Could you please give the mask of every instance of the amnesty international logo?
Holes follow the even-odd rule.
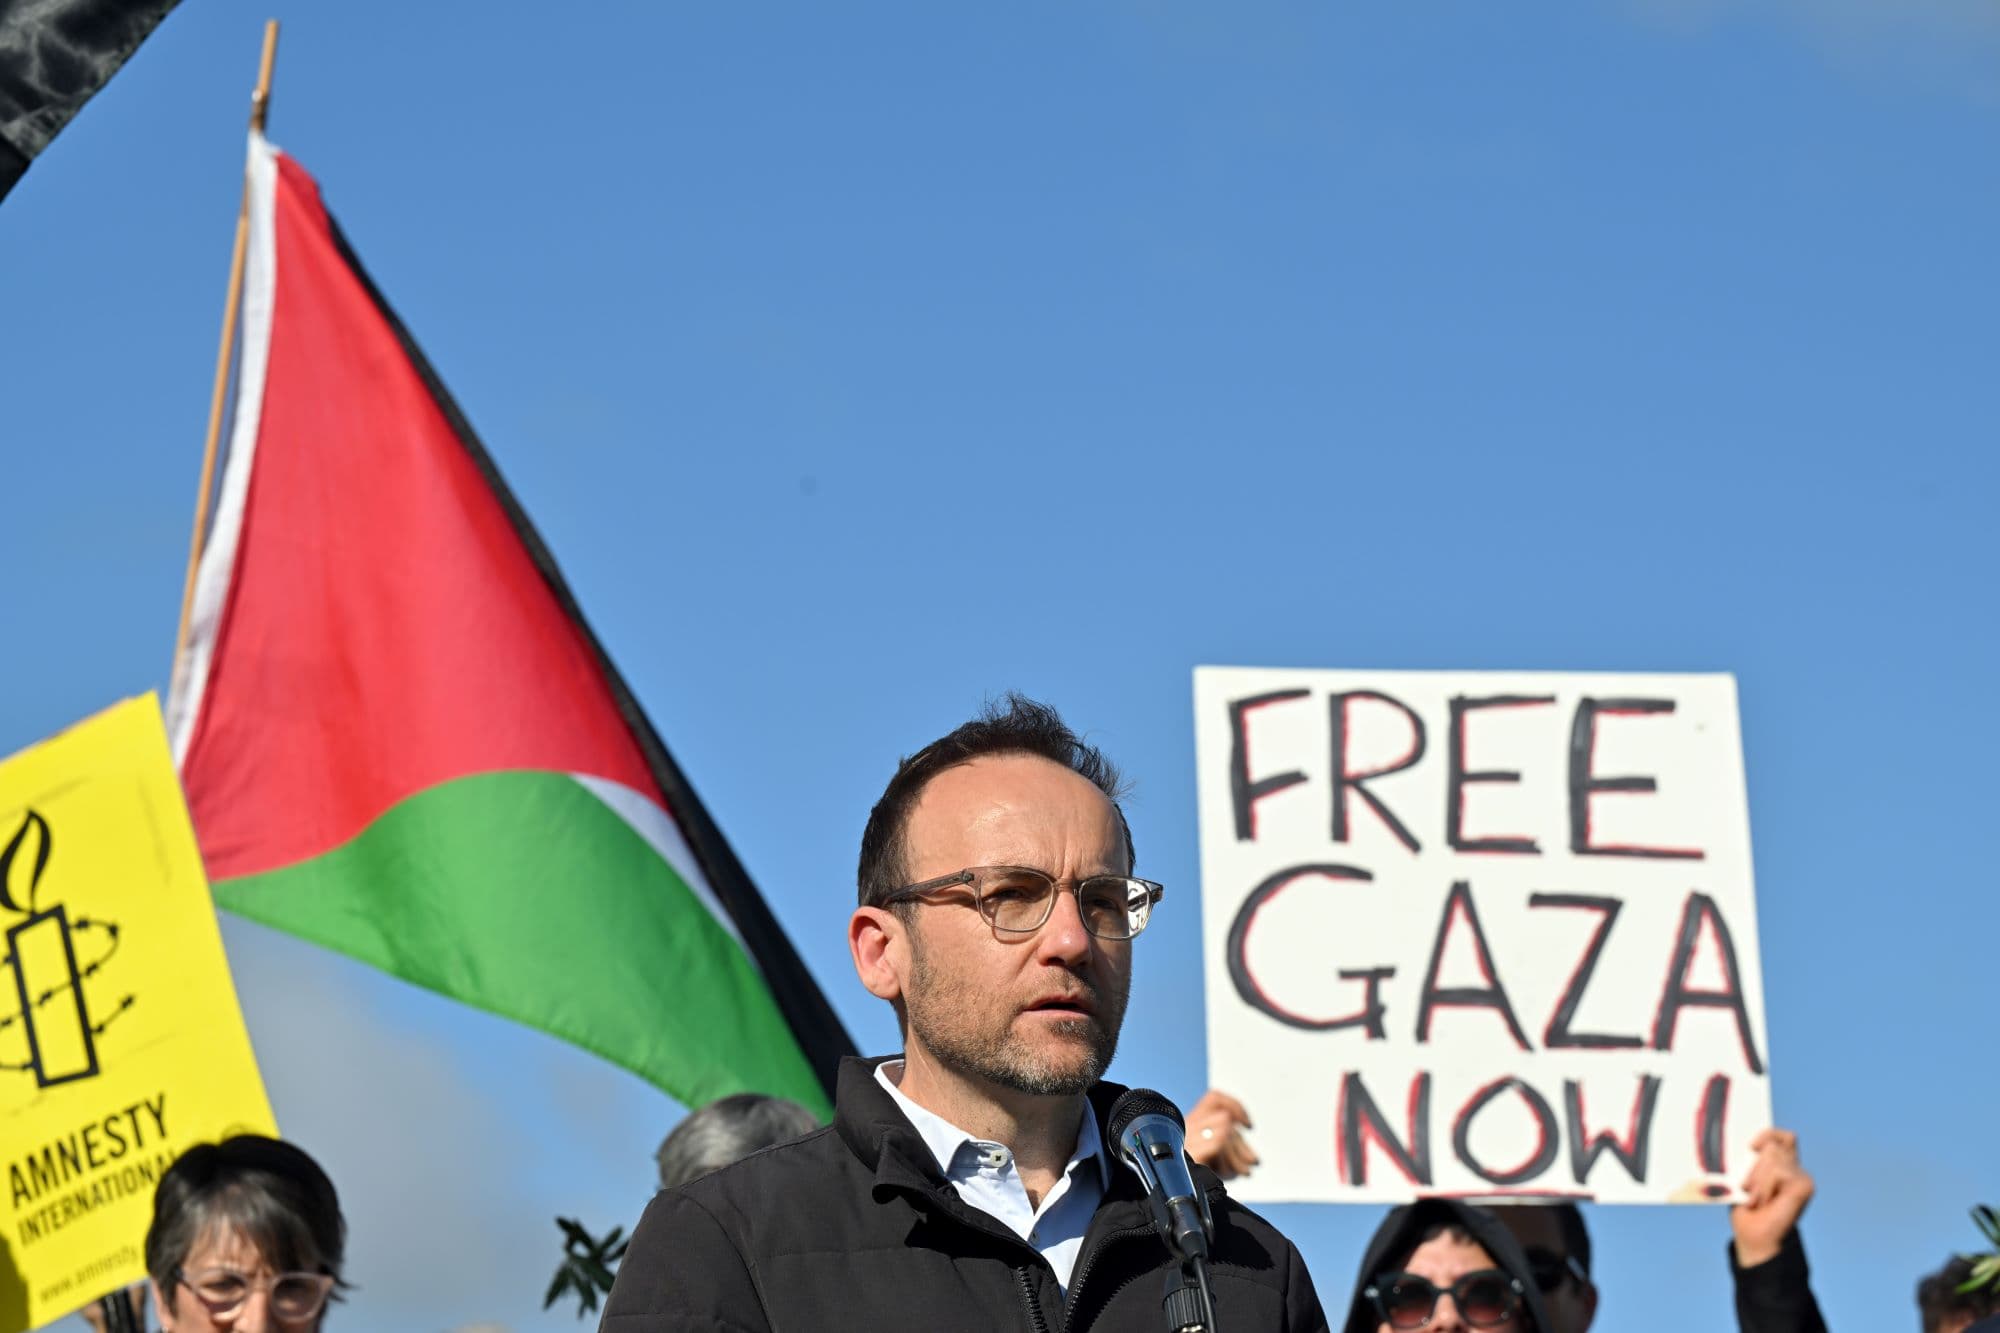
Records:
[[[92,1002],[85,985],[110,962],[121,944],[118,924],[81,915],[72,918],[60,901],[44,906],[41,890],[52,857],[54,838],[47,819],[29,808],[0,855],[0,924],[5,924],[6,952],[0,956],[0,973],[11,972],[19,1007],[0,1017],[0,1042],[18,1029],[19,1043],[13,1052],[0,1044],[0,1071],[28,1072],[42,1088],[99,1074],[97,1038],[133,1005],[137,996],[129,992],[109,1004],[98,1003],[103,1016],[93,1021]]]
[[[127,701],[0,765],[0,1140],[0,1333],[41,1326],[144,1274],[136,1239],[145,1234],[157,1179],[186,1147],[237,1132],[276,1133],[229,974],[216,915],[154,697]]]

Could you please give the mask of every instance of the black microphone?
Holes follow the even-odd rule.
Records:
[[[1141,1178],[1154,1225],[1179,1263],[1190,1264],[1206,1260],[1213,1231],[1207,1200],[1195,1185],[1185,1150],[1183,1117],[1174,1104],[1156,1092],[1137,1088],[1126,1091],[1113,1103],[1108,1120],[1109,1133],[1122,1159]]]

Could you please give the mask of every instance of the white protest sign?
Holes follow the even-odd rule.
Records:
[[[1200,668],[1194,673],[1210,1082],[1247,1103],[1262,1165],[1230,1190],[1251,1202],[1396,1200],[1434,1194],[1564,1197],[1614,1202],[1727,1201],[1750,1163],[1749,1140],[1770,1124],[1768,1064],[1747,809],[1733,677],[1377,671]]]

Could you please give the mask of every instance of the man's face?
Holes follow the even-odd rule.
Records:
[[[1492,1210],[1526,1253],[1553,1325],[1551,1333],[1585,1333],[1592,1323],[1598,1299],[1596,1288],[1586,1279],[1579,1280],[1569,1266],[1570,1255],[1554,1210],[1539,1204],[1496,1206]]]
[[[1131,941],[1102,941],[1085,930],[1071,885],[1090,875],[1130,873],[1121,823],[1109,799],[1088,780],[1048,759],[1025,755],[987,756],[943,772],[926,786],[904,829],[905,874],[914,883],[977,866],[1009,865],[1039,869],[1061,881],[1049,920],[1031,936],[999,935],[973,907],[969,890],[943,892],[909,910],[909,960],[902,991],[910,1059],[926,1059],[963,1078],[1041,1097],[1081,1093],[1101,1077],[1113,1057],[1129,991]]]

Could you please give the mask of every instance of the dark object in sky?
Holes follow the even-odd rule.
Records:
[[[0,199],[4,199],[32,161],[123,64],[178,0],[0,0]]]

